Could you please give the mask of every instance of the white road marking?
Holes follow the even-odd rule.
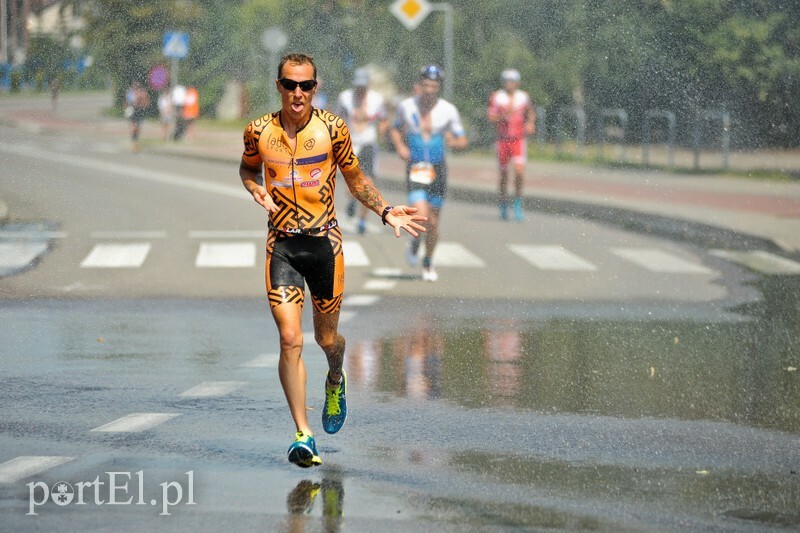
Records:
[[[400,268],[390,267],[381,267],[372,270],[372,275],[378,277],[385,277],[390,278],[395,277],[399,277],[404,275],[404,270]]]
[[[166,231],[98,231],[89,233],[92,239],[107,239],[111,240],[116,239],[163,239],[167,237]]]
[[[742,251],[712,250],[710,253],[715,256],[740,264],[755,271],[767,274],[800,274],[800,263],[776,255],[765,251]]]
[[[0,245],[0,268],[21,268],[28,265],[47,250],[49,244],[40,242],[35,243],[21,242],[2,242]]]
[[[345,261],[345,265],[351,267],[370,266],[370,261],[363,247],[359,242],[351,241],[343,241],[343,250]]]
[[[89,254],[80,264],[81,268],[138,268],[142,266],[151,248],[151,243],[131,243],[127,244],[96,244]]]
[[[621,248],[612,248],[611,251],[616,255],[650,271],[660,273],[701,274],[712,274],[713,271],[704,266],[684,259],[657,249]]]
[[[236,242],[232,243],[201,243],[199,251],[195,262],[195,266],[201,268],[230,268],[253,267],[256,263],[256,247],[254,243],[248,242]]]
[[[217,231],[211,230],[198,230],[194,231],[189,231],[188,235],[190,239],[266,239],[267,234],[267,230],[221,230]]]
[[[251,360],[241,365],[242,367],[253,368],[277,368],[280,356],[279,354],[275,353],[268,354],[262,354]]]
[[[542,270],[575,271],[596,271],[598,267],[558,245],[531,245],[509,244],[509,249],[532,265]]]
[[[436,247],[433,257],[433,264],[436,266],[482,268],[487,265],[484,261],[461,244],[456,242],[439,242]]]
[[[63,239],[69,235],[65,232],[57,231],[44,231],[29,230],[25,231],[0,231],[0,239],[7,240],[40,240]]]
[[[366,282],[363,287],[364,290],[384,291],[388,291],[394,289],[397,285],[397,280],[381,279],[374,279]]]
[[[61,165],[69,165],[81,168],[95,170],[106,176],[114,175],[171,185],[184,189],[192,189],[235,198],[251,202],[252,198],[243,187],[210,182],[198,179],[194,176],[190,177],[122,164],[117,164],[102,160],[95,160],[63,153],[49,154],[36,147],[21,145],[0,144],[0,152],[11,153],[29,157],[39,160],[46,160]]]
[[[44,471],[66,463],[75,459],[74,457],[58,456],[21,456],[0,464],[0,483],[14,483],[20,480],[40,473]]]
[[[379,301],[381,297],[378,295],[353,295],[344,298],[342,305],[347,306],[357,307],[374,305],[375,303]]]
[[[237,381],[213,381],[209,382],[204,382],[183,392],[178,396],[185,397],[214,397],[227,395],[247,384],[247,382]]]
[[[348,322],[357,316],[357,313],[353,311],[341,311],[340,314],[339,320],[339,324],[343,324]]]
[[[139,432],[147,430],[178,416],[178,414],[162,413],[133,413],[121,418],[91,430],[94,432]]]

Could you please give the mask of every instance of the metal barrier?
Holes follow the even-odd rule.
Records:
[[[626,158],[626,151],[625,144],[628,119],[628,115],[626,111],[622,109],[601,109],[600,114],[601,119],[598,122],[598,157],[603,158],[606,139],[606,126],[608,122],[606,119],[611,118],[616,118],[619,122],[622,131],[621,146],[621,158],[624,162]]]
[[[700,110],[697,115],[694,127],[694,167],[696,170],[700,168],[700,149],[701,129],[702,123],[711,120],[720,121],[722,126],[722,136],[721,134],[722,147],[723,168],[728,170],[729,162],[730,140],[730,116],[727,111],[717,110]]]
[[[668,148],[668,166],[674,166],[674,158],[676,139],[676,116],[674,112],[665,110],[653,109],[646,112],[643,128],[642,151],[643,164],[649,164],[650,122],[654,119],[663,117],[667,120],[668,132],[667,142]]]
[[[564,115],[568,114],[575,117],[576,121],[576,144],[577,142],[576,153],[577,157],[583,156],[583,150],[585,143],[586,123],[587,125],[585,110],[581,107],[567,107],[559,110],[556,119],[556,151],[559,156],[562,152],[561,147],[563,132]]]

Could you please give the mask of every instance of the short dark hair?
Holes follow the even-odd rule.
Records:
[[[313,79],[317,80],[317,69],[312,56],[301,53],[291,53],[284,56],[281,60],[278,67],[278,76],[279,80],[283,76],[282,69],[286,63],[291,63],[300,65],[309,64],[313,67]]]

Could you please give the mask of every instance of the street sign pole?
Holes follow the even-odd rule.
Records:
[[[454,67],[454,36],[453,9],[450,3],[444,2],[431,3],[426,0],[395,0],[389,9],[409,31],[413,31],[427,16],[432,11],[439,11],[444,13],[444,56],[443,65],[445,72],[445,77],[443,90],[445,99],[452,100],[453,95]]]
[[[454,67],[454,39],[453,16],[453,8],[449,3],[444,2],[440,3],[435,3],[431,4],[432,10],[444,12],[444,67],[445,71],[444,90],[445,100],[452,101],[453,95]]]

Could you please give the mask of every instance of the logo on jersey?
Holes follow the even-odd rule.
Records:
[[[313,179],[317,179],[322,172],[322,170],[318,168],[314,168],[316,169],[312,169],[310,173],[310,177]]]
[[[315,139],[314,138],[310,138],[312,139],[308,139],[304,144],[304,148],[309,151],[314,147],[315,143]]]
[[[276,179],[277,175],[276,171],[271,168],[269,168],[268,171],[269,176],[274,179],[275,177]]]
[[[268,147],[274,150],[287,154],[291,154],[290,150],[280,138],[274,137],[270,134],[266,140]]]
[[[304,181],[300,183],[301,187],[314,187],[319,186],[320,182],[319,180],[313,180],[309,181]]]

